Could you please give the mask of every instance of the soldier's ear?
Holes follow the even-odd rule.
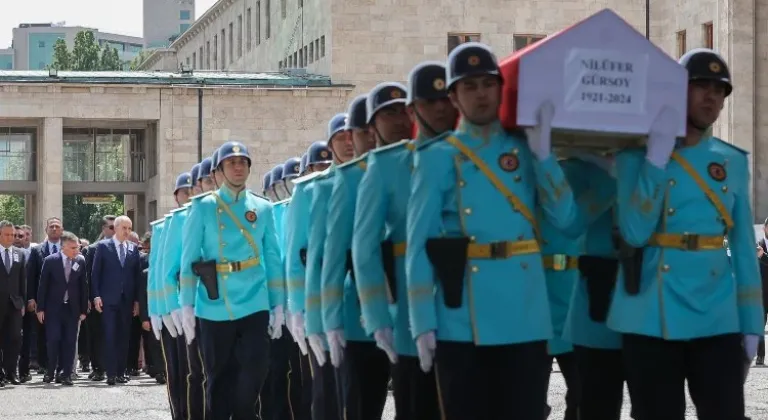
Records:
[[[415,106],[416,106],[415,102],[405,108],[410,120],[414,124],[418,122],[416,117],[416,113]]]

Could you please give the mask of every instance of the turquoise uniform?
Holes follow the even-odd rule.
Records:
[[[285,235],[285,265],[287,292],[288,290],[287,301],[288,311],[295,314],[303,313],[305,309],[305,276],[306,270],[302,255],[307,250],[310,222],[309,216],[312,193],[312,180],[322,173],[315,172],[293,181],[295,186],[290,205],[286,212]]]
[[[623,276],[620,275],[607,325],[616,331],[673,340],[683,340],[732,333],[762,335],[764,330],[761,294],[761,283],[755,252],[755,240],[749,196],[749,164],[746,153],[714,137],[709,137],[690,147],[678,148],[676,152],[683,158],[724,206],[735,225],[727,232],[731,253],[730,262],[725,248],[687,250],[665,246],[655,246],[659,234],[693,234],[717,238],[726,230],[724,219],[696,181],[673,156],[664,170],[646,162],[644,149],[626,151],[617,155],[618,205],[618,223],[622,236],[632,246],[645,247],[638,295],[631,296],[625,291]]]
[[[309,228],[306,267],[305,302],[305,328],[307,336],[311,335],[322,334],[324,331],[322,323],[321,306],[321,271],[324,264],[323,257],[326,239],[327,229],[328,204],[337,170],[337,166],[333,165],[312,181],[311,193],[312,193],[309,216]]]
[[[158,254],[161,252],[160,247],[151,247],[150,250],[148,275],[147,296],[148,315],[153,316],[161,316],[168,312],[164,312],[164,298],[162,294],[162,288],[158,287],[158,277],[162,270],[157,263]],[[152,240],[156,243],[162,243],[162,236],[165,220],[164,218],[152,223]]]
[[[188,215],[188,206],[184,206],[171,211],[171,218],[166,222],[167,226],[161,244],[158,263],[162,269],[160,278],[165,292],[165,304],[168,311],[172,312],[180,309],[179,292],[180,287],[179,282],[179,276],[181,264],[181,243],[179,240],[182,236],[183,228]]]
[[[572,229],[587,229],[583,237],[583,255],[613,259],[617,258],[612,236],[614,221],[613,216],[616,198],[616,180],[601,168],[587,162],[575,161],[574,170],[581,174],[579,179],[588,181],[588,186],[574,182],[572,186],[578,197],[579,209],[578,217]],[[568,314],[564,324],[563,339],[574,345],[598,349],[617,350],[621,348],[621,335],[607,327],[605,322],[596,322],[589,316],[589,298],[585,279],[583,277],[574,283]],[[579,187],[587,188],[587,192],[580,192]]]
[[[414,338],[435,329],[439,340],[469,342],[479,345],[501,345],[547,340],[553,337],[542,258],[536,247],[530,252],[497,259],[468,258],[460,308],[453,309],[446,307],[442,284],[434,282],[435,272],[426,252],[427,239],[443,237],[466,237],[476,246],[498,242],[535,244],[534,226],[521,211],[513,211],[508,198],[498,190],[470,159],[465,159],[450,135],[443,141],[427,141],[415,153],[411,193],[408,205],[406,268],[412,334]],[[525,139],[505,132],[497,122],[493,127],[484,127],[487,138],[480,138],[481,128],[464,123],[452,136],[477,156],[488,171],[492,172],[530,210],[540,203],[546,215],[557,228],[562,229],[572,224],[575,205],[572,192],[554,155],[540,162],[533,156]]]
[[[321,280],[322,295],[321,302],[324,331],[343,329],[347,340],[354,341],[373,341],[366,334],[361,324],[361,312],[356,288],[347,263],[347,254],[352,247],[358,187],[366,169],[366,154],[337,167],[327,208],[327,235],[323,257]]]
[[[181,280],[181,304],[194,306],[196,317],[213,321],[237,320],[260,311],[266,311],[284,302],[284,280],[271,203],[245,190],[236,194],[223,185],[216,192],[199,196],[192,201],[182,235]],[[206,290],[191,269],[194,262],[214,260],[219,264],[251,261],[258,258],[258,263],[239,271],[217,273],[219,300],[209,300]]]
[[[391,305],[388,298],[390,293],[382,260],[381,241],[388,240],[401,249],[405,246],[407,234],[406,223],[408,198],[410,194],[411,172],[413,165],[413,151],[418,143],[406,140],[371,151],[368,160],[368,167],[359,186],[352,250],[357,286],[362,309],[363,323],[369,335],[383,328],[393,328],[395,349],[399,355],[417,356],[415,344],[410,332],[408,310],[408,295],[406,281],[405,254],[395,254],[396,303]]]
[[[280,248],[281,254],[281,259],[284,265],[285,251],[285,217],[286,211],[290,202],[290,198],[273,204],[273,214],[275,223],[275,227],[278,240],[278,244]]]

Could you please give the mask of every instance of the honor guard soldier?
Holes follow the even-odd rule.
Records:
[[[301,158],[300,161],[300,172],[299,176],[303,176],[306,175],[307,171],[307,166],[308,154],[304,153]]]
[[[385,350],[394,366],[392,375],[397,418],[420,420],[439,419],[438,402],[433,371],[425,373],[420,369],[415,344],[410,333],[405,268],[406,230],[406,213],[411,181],[412,151],[419,144],[434,136],[450,132],[457,118],[457,112],[450,102],[445,85],[445,65],[437,62],[424,62],[410,72],[406,104],[410,115],[419,128],[419,137],[413,141],[403,141],[371,151],[367,161],[367,168],[358,188],[352,251],[355,278],[362,308],[363,323],[367,334],[375,338],[379,347]]]
[[[287,194],[285,198],[289,198],[292,194],[293,188],[293,180],[300,176],[301,166],[301,162],[300,158],[292,157],[287,160],[283,165],[283,186]]]
[[[190,173],[192,177],[193,182],[192,189],[192,194],[193,196],[197,195],[201,193],[201,189],[199,183],[198,183],[200,167],[200,163],[194,165],[190,171]]]
[[[344,412],[347,419],[381,418],[386,399],[390,368],[386,354],[377,348],[374,340],[366,334],[361,324],[361,311],[352,271],[352,241],[356,200],[359,183],[364,173],[368,151],[376,145],[371,126],[374,116],[379,113],[389,115],[394,127],[404,116],[408,127],[404,109],[405,89],[399,84],[387,83],[376,86],[365,98],[365,103],[360,103],[360,96],[351,102],[345,128],[353,138],[352,142],[358,157],[338,166],[327,206],[327,218],[328,222],[321,276],[323,325],[328,341],[332,365],[341,368],[344,385]],[[379,139],[382,144],[392,143],[401,133]],[[383,131],[392,131],[391,127],[385,126]]]
[[[281,331],[284,296],[284,283],[271,204],[246,190],[245,183],[250,172],[251,160],[245,145],[231,140],[220,147],[216,171],[221,172],[225,182],[218,190],[192,200],[182,237],[181,280],[181,300],[185,336],[190,340],[196,336],[196,316],[199,320],[199,343],[205,367],[207,391],[206,398],[214,419],[245,418],[258,418],[254,411],[267,373],[270,331]]]
[[[676,147],[675,135],[680,119],[671,108],[662,109],[652,124],[646,148],[621,152],[616,160],[618,187],[618,223],[627,253],[639,263],[633,273],[624,265],[608,320],[608,327],[623,333],[623,350],[637,419],[683,418],[685,414],[685,396],[682,389],[687,379],[692,400],[700,419],[744,419],[743,364],[754,356],[757,343],[764,330],[760,279],[755,251],[755,240],[751,207],[747,152],[719,139],[705,134],[718,117],[726,98],[732,90],[729,70],[724,60],[711,49],[693,49],[679,60],[689,73],[686,135]],[[730,259],[724,246],[725,234],[730,248]]]
[[[284,199],[284,189],[279,188],[283,181],[283,164],[278,164],[273,167],[271,171],[271,179],[270,188],[269,188],[274,195],[275,199],[279,201]]]
[[[305,305],[305,278],[307,245],[309,229],[309,208],[311,200],[311,181],[319,175],[332,161],[332,153],[325,142],[319,141],[311,144],[307,151],[306,175],[298,178],[294,182],[295,187],[293,193],[291,203],[286,215],[286,251],[285,261],[286,283],[288,292],[287,299],[288,312],[290,317],[288,324],[292,334],[304,355],[308,354],[305,331],[305,321],[304,317]]]
[[[539,123],[524,135],[504,132],[498,117],[502,82],[496,58],[486,45],[470,42],[455,48],[448,57],[446,85],[452,102],[462,115],[459,129],[443,139],[425,141],[415,153],[411,193],[408,205],[406,267],[411,327],[423,371],[429,371],[436,355],[437,375],[443,414],[445,419],[490,418],[513,418],[536,419],[545,417],[548,377],[551,366],[545,345],[552,332],[537,223],[532,209],[539,203],[556,228],[565,228],[573,222],[575,207],[571,190],[551,150],[550,137],[554,106],[546,102],[537,111]]]
[[[274,202],[278,201],[274,196],[270,190],[269,187],[271,184],[271,170],[266,172],[263,176],[262,183],[262,194],[270,199],[270,201]]]
[[[348,161],[349,151],[351,147],[350,133],[345,130],[347,115],[342,113],[332,117],[328,124],[327,136],[329,149],[343,154],[333,153],[334,162],[331,166],[312,181],[309,221],[306,264],[305,305],[306,335],[314,357],[310,359],[313,364],[313,416],[319,411],[324,419],[337,418],[344,412],[344,396],[337,393],[342,386],[337,387],[336,373],[331,363],[325,364],[330,354],[322,323],[322,268],[327,264],[333,264],[333,262],[324,262],[324,251],[328,226],[328,205],[338,167]],[[346,265],[346,257],[340,263]],[[344,380],[340,375],[339,380]]]
[[[189,198],[182,199],[177,195],[177,203],[180,207],[171,211],[171,218],[166,227],[166,235],[164,235],[162,258],[163,275],[166,287],[171,291],[167,300],[167,306],[173,310],[172,315],[178,331],[183,331],[183,316],[179,297],[181,267],[182,245],[179,240],[182,236],[189,213]],[[189,336],[179,337],[179,347],[182,354],[179,358],[182,362],[179,371],[183,373],[183,380],[185,392],[185,407],[187,407],[187,420],[204,419],[210,412],[205,395],[205,372],[201,352],[196,338],[199,334],[199,325],[195,333]],[[199,167],[197,184],[204,194],[213,188],[214,183],[211,178],[212,158],[208,157],[202,160]]]

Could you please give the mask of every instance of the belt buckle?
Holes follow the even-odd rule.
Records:
[[[507,251],[508,247],[508,242],[494,242],[489,244],[490,250],[490,259],[504,259],[508,257]]]
[[[698,234],[683,233],[681,236],[681,245],[683,249],[691,251],[699,249],[700,235]]]
[[[553,260],[553,270],[556,271],[564,271],[567,267],[567,256],[563,254],[556,254],[552,256]]]
[[[237,262],[232,262],[228,264],[229,271],[230,273],[234,272],[238,272],[241,271],[241,262],[239,261],[235,261]]]

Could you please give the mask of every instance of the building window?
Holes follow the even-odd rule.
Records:
[[[480,34],[474,33],[449,33],[447,36],[447,52],[449,53],[455,48],[459,45],[468,42],[480,42],[481,37]]]
[[[281,70],[283,69],[283,64],[282,60],[278,62],[278,69]]]
[[[187,30],[188,30],[191,25],[187,23],[185,23],[179,25],[180,34],[182,34]]]
[[[191,64],[191,62],[190,57],[187,57],[186,60],[186,68],[189,69]]]
[[[246,47],[247,51],[250,51],[252,47],[252,13],[251,8],[248,8],[246,12]]]
[[[237,20],[238,24],[237,47],[238,54],[238,58],[242,57],[243,51],[243,22],[242,15],[239,15]]]
[[[226,62],[227,64],[226,57],[226,29],[222,29],[221,32],[221,59],[220,61],[221,65],[220,67],[222,70],[226,68]]]
[[[213,46],[214,50],[213,51],[213,69],[216,70],[218,69],[218,36],[214,34],[213,42]]]
[[[299,53],[295,52],[293,54],[293,62],[295,67],[299,68],[298,54]]]
[[[41,62],[38,63],[38,69],[43,70],[41,69],[45,69],[46,65],[46,63],[41,61]]]
[[[315,49],[315,60],[319,60],[320,56],[319,39],[317,39],[314,41]]]
[[[270,12],[271,8],[271,0],[266,0],[265,7],[265,39],[269,39],[271,34],[271,26],[270,22],[271,22]]]
[[[45,45],[45,41],[38,41],[38,48],[45,48],[46,44]]]
[[[207,40],[206,45],[206,64],[205,69],[210,69],[211,67],[211,42]]]
[[[197,53],[193,51],[191,63],[193,69],[196,69],[197,63]]]
[[[180,20],[191,20],[191,11],[189,10],[180,10]]]
[[[714,35],[713,24],[714,23],[710,22],[703,25],[704,33],[704,37],[705,47],[710,49],[714,49]]]
[[[325,36],[321,36],[320,41],[320,57],[325,57]]]
[[[281,18],[284,19],[286,18],[287,12],[287,4],[286,0],[281,0]]]
[[[686,41],[687,41],[686,32],[687,31],[683,30],[677,32],[677,52],[678,58],[683,56],[687,50]]]
[[[256,20],[256,32],[255,30],[256,36],[256,45],[260,45],[261,33],[260,28],[261,16],[261,2],[257,0],[256,7],[256,12],[255,16]]]
[[[519,50],[535,43],[546,38],[546,35],[513,35],[513,47],[515,51]]]
[[[202,45],[199,49],[199,68],[202,69],[204,68],[203,63],[203,48]]]
[[[233,30],[233,23],[229,23],[229,54],[230,64],[234,61],[234,53]]]
[[[305,68],[308,64],[308,50],[307,46],[304,46],[303,50],[303,54],[304,66]]]
[[[312,42],[311,41],[308,47],[309,47],[308,58],[309,56],[309,62],[310,64],[314,62],[314,43]]]
[[[287,60],[288,62],[288,68],[293,68],[293,57],[291,56],[289,56]]]

